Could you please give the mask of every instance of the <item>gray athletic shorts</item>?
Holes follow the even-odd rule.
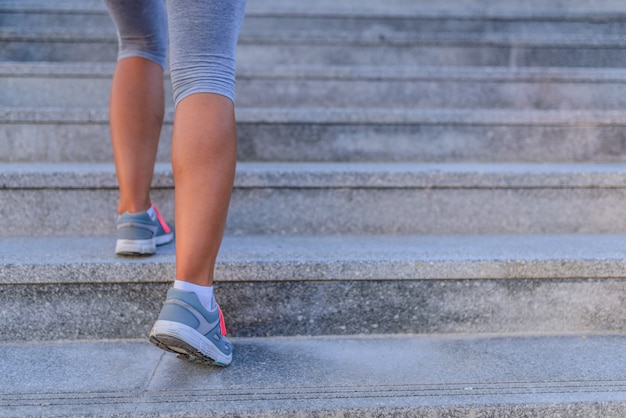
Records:
[[[246,0],[166,0],[103,0],[117,28],[119,44],[118,59],[140,56],[153,61],[165,68],[168,45],[168,31],[170,49],[169,64],[175,103],[194,93],[216,93],[227,97],[234,101],[235,81],[235,54],[237,41],[244,14]]]

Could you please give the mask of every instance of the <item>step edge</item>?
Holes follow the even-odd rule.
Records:
[[[303,80],[324,80],[341,81],[364,80],[381,82],[398,80],[405,81],[421,80],[470,81],[496,82],[500,81],[521,82],[558,82],[601,83],[626,82],[626,70],[614,68],[507,67],[490,66],[486,67],[456,66],[364,65],[290,65],[241,66],[238,70],[237,78],[241,80],[282,80],[286,79]],[[84,63],[28,62],[6,61],[0,63],[0,76],[6,79],[37,78],[47,79],[62,78],[72,79],[77,78],[88,78],[93,79],[112,78],[115,66],[113,63]],[[169,82],[169,72],[164,73],[164,81]]]
[[[385,124],[407,125],[412,124],[426,124],[430,125],[445,124],[478,126],[483,125],[522,126],[530,125],[539,126],[626,126],[626,112],[619,110],[552,110],[476,109],[394,109],[372,108],[301,108],[294,109],[278,108],[236,107],[237,122],[241,124],[279,124],[312,123],[325,125],[346,124],[374,125]],[[108,111],[107,107],[83,108],[75,107],[71,108],[53,107],[0,106],[0,124],[20,124],[27,123],[46,124],[55,123],[70,124],[74,123],[85,124],[108,124]],[[174,108],[167,108],[165,114],[165,124],[172,124],[174,116]]]
[[[602,188],[621,189],[626,188],[626,168],[623,164],[551,163],[392,163],[334,162],[328,163],[306,162],[239,162],[237,168],[234,187],[238,189],[257,188],[338,189],[351,188],[380,189],[550,189]],[[8,190],[43,189],[114,189],[118,187],[113,163],[0,163],[0,189]],[[170,163],[156,163],[153,188],[173,188],[174,182]]]
[[[626,246],[626,234],[543,234],[459,235],[416,235],[270,236],[235,236],[226,234],[216,266],[216,275],[220,282],[293,282],[475,280],[610,280],[623,278],[626,262],[620,249]],[[0,285],[80,284],[114,284],[171,283],[175,268],[174,245],[160,247],[156,255],[148,258],[120,257],[113,254],[115,237],[22,237],[4,238],[5,250],[0,260]],[[25,246],[32,249],[25,258],[17,251]],[[79,250],[71,256],[71,248],[79,246]],[[15,249],[9,255],[8,246]]]

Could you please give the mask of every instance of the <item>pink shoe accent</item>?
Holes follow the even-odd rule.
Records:
[[[165,233],[168,234],[170,233],[170,229],[166,222],[163,219],[160,213],[157,208],[153,203],[152,206],[152,207],[154,210],[158,220],[162,227]]]
[[[221,308],[220,308],[218,304],[218,308],[220,320],[221,335],[225,336],[227,335],[227,332],[223,315]]]

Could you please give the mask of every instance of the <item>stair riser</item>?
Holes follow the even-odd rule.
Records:
[[[507,188],[498,190],[482,189],[359,189],[340,188],[327,190],[267,189],[235,190],[231,207],[228,229],[229,233],[264,234],[283,234],[406,233],[429,234],[552,233],[588,232],[603,233],[626,231],[623,206],[626,196],[626,189],[523,189]]]
[[[593,36],[604,35],[612,36],[625,32],[626,25],[620,16],[610,16],[610,12],[599,18],[591,16],[579,18],[540,16],[534,18],[512,17],[453,17],[422,17],[414,15],[405,17],[393,16],[370,17],[362,16],[339,16],[326,13],[321,16],[307,16],[285,15],[270,12],[264,16],[248,11],[242,30],[243,36],[253,36],[259,33],[275,33],[279,30],[286,35],[293,32],[301,35],[308,31],[315,33],[334,31],[371,36],[375,33],[396,35],[400,33],[432,35],[434,33],[465,33],[472,34],[501,33],[511,35],[544,33],[549,36],[561,33]],[[53,28],[58,31],[79,30],[90,32],[114,32],[113,22],[103,7],[100,11],[94,10],[88,13],[73,13],[49,11],[39,12],[0,11],[0,27],[20,29],[31,28],[36,30],[42,27]],[[463,16],[463,11],[459,10],[456,16]]]
[[[550,233],[626,233],[626,218],[623,210],[626,199],[626,188],[553,188],[521,189],[513,187],[498,189],[455,188],[447,189],[403,189],[346,187],[321,189],[297,188],[235,188],[231,204],[227,233],[236,234],[320,234],[369,233],[431,234]],[[117,199],[117,189],[86,189],[82,190],[46,189],[38,190],[0,189],[0,213],[5,222],[0,236],[27,236],[112,235],[115,229],[114,218]],[[153,201],[157,203],[165,214],[173,214],[173,190],[157,188],[152,194]]]
[[[102,41],[78,42],[46,41],[47,40],[35,41],[14,40],[8,41],[4,41],[0,40],[2,45],[0,49],[0,61],[14,61],[33,62],[37,61],[58,62],[67,62],[71,61],[80,62],[115,62],[117,57],[117,43],[114,39]]]
[[[383,63],[391,65],[456,66],[542,66],[622,68],[626,66],[626,58],[623,53],[623,46],[583,47],[577,45],[549,47],[545,46],[501,45],[458,45],[439,42],[413,46],[383,45],[322,45],[315,43],[298,45],[278,43],[258,44],[249,44],[242,41],[238,48],[237,65],[315,64],[320,65],[379,65]],[[3,47],[0,51],[0,61],[101,62],[114,62],[117,55],[117,48],[115,38],[104,40],[94,40],[87,42],[75,42],[47,40],[33,41],[8,40],[2,41]]]
[[[492,162],[626,162],[626,127],[619,125],[595,126],[591,125],[577,126],[516,126],[430,123],[357,125],[348,123],[315,124],[294,122],[288,123],[238,122],[238,152],[240,161],[390,161],[445,162],[479,161]],[[83,124],[67,122],[45,123],[7,123],[0,126],[0,162],[113,162],[109,129],[106,122]],[[161,162],[170,162],[172,124],[166,123],[162,131],[157,159]]]
[[[236,95],[238,107],[279,107],[296,108],[300,107],[379,108],[452,108],[545,109],[622,109],[626,107],[626,82],[602,82],[591,80],[587,82],[513,81],[491,80],[487,78],[480,80],[380,80],[314,80],[301,78],[270,79],[238,78]],[[4,92],[0,99],[0,106],[45,107],[107,107],[109,102],[110,78],[24,77],[18,76],[0,78],[0,90]],[[173,107],[171,88],[169,81],[165,83],[166,106]]]
[[[109,126],[107,122],[78,123],[74,122],[30,123],[9,123],[0,125],[0,162],[113,162]],[[161,162],[170,162],[172,124],[167,122],[162,129],[157,160]]]
[[[69,13],[61,11],[12,11],[4,10],[0,12],[0,27],[5,29],[9,28],[13,28],[21,30],[26,30],[30,29],[34,31],[39,30],[43,27],[63,31],[81,31],[114,31],[114,26],[112,20],[106,11],[95,11],[88,13]]]
[[[616,109],[626,107],[626,83],[600,83],[591,81],[587,83],[509,82],[482,80],[443,81],[417,80],[377,81],[373,80],[339,81],[317,80],[247,80],[238,80],[237,105],[245,107],[308,107],[415,108],[444,108],[553,109]]]
[[[427,280],[375,281],[219,283],[216,292],[224,312],[230,335],[236,337],[416,333],[563,333],[626,332],[623,320],[626,310],[622,302],[626,296],[624,280],[568,280]],[[0,286],[0,321],[5,325],[0,330],[0,341],[30,341],[39,340],[145,338],[160,309],[168,284],[101,284]],[[167,265],[156,281],[168,281],[173,274],[173,265]]]
[[[561,125],[547,126],[539,124],[515,125],[456,123],[439,123],[387,124],[321,124],[317,125],[268,123],[242,123],[238,124],[239,142],[239,158],[243,161],[378,161],[455,162],[473,161],[482,162],[626,162],[626,127],[619,125]]]
[[[240,44],[238,62],[242,65],[254,65],[291,64],[295,63],[329,65],[379,65],[383,63],[391,65],[450,66],[499,66],[522,67],[595,67],[620,68],[626,66],[626,58],[623,53],[623,47],[584,47],[578,46],[564,47],[537,47],[517,45],[491,46],[461,46],[442,43],[433,43],[432,45],[412,46],[403,46],[387,45],[378,47],[354,45],[346,46],[320,45],[315,44],[298,46],[286,45],[266,45],[256,46]]]
[[[593,37],[620,35],[626,30],[626,25],[623,16],[608,13],[604,16],[595,18],[590,14],[585,17],[575,18],[548,16],[523,17],[518,11],[514,17],[486,17],[482,16],[462,17],[464,11],[456,9],[455,13],[448,13],[437,16],[425,17],[417,15],[368,17],[355,15],[342,17],[328,14],[321,16],[270,16],[248,15],[244,21],[242,36],[251,36],[270,33],[287,35],[292,32],[300,38],[305,37],[307,32],[314,34],[327,33],[334,31],[341,34],[359,35],[365,38],[379,35],[383,38],[400,36],[413,37],[420,35],[431,37],[441,34],[493,35],[498,34],[513,37],[527,36],[529,34],[542,34],[551,38],[561,35],[566,39],[571,33],[578,36],[587,35]]]

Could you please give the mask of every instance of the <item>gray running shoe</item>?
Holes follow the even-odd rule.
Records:
[[[193,362],[221,366],[228,366],[232,360],[233,346],[225,336],[226,330],[222,313],[217,303],[213,300],[214,310],[208,311],[204,308],[194,292],[187,292],[176,289],[170,288],[160,314],[149,335],[150,342],[162,349],[175,353],[180,357]]]
[[[115,252],[119,255],[150,255],[156,253],[156,246],[166,244],[173,240],[174,234],[162,218],[156,207],[157,206],[151,205],[156,215],[153,219],[147,211],[133,214],[129,213],[125,213],[119,216],[117,222],[117,240]]]

